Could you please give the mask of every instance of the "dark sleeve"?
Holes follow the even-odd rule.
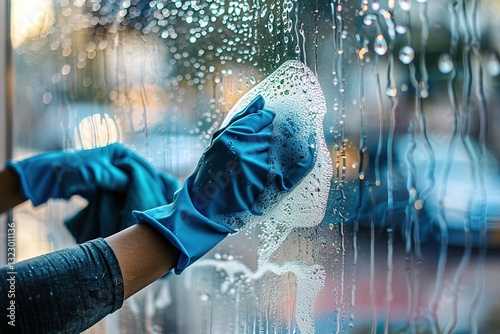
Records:
[[[0,333],[79,333],[90,327],[109,314],[117,310],[122,306],[124,290],[121,272],[118,262],[111,248],[104,239],[96,239],[86,243],[54,252],[31,259],[0,268]]]

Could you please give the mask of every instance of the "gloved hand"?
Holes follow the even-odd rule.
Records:
[[[13,169],[19,176],[24,194],[36,206],[44,203],[49,199],[68,199],[74,195],[79,195],[90,200],[98,189],[102,189],[117,192],[126,190],[129,175],[115,165],[118,161],[128,158],[138,162],[146,168],[151,169],[147,162],[130,150],[119,143],[115,143],[104,147],[93,149],[68,152],[60,151],[44,153],[18,162],[8,161],[7,167]]]
[[[148,223],[154,227],[181,252],[175,271],[178,275],[188,266],[205,254],[228,235],[240,227],[229,224],[219,218],[225,214],[244,213],[260,214],[250,210],[265,187],[270,174],[269,153],[273,130],[274,113],[264,109],[264,99],[259,95],[246,109],[234,116],[226,127],[214,133],[211,144],[203,154],[195,170],[186,180],[182,188],[176,192],[173,203],[142,212],[134,210],[133,215],[140,221]],[[312,166],[313,157],[304,157],[305,161],[296,162],[299,167],[294,166],[281,176],[280,182],[285,180],[286,186],[282,190],[288,190],[293,186],[292,182],[299,182]],[[303,174],[299,175],[300,170]]]

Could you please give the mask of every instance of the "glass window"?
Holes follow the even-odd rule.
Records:
[[[500,291],[494,283],[500,272],[496,256],[500,242],[500,207],[498,87],[500,82],[498,1],[412,0],[344,0],[322,1],[210,0],[206,1],[126,0],[10,0],[13,65],[13,157],[18,159],[49,150],[89,149],[120,141],[135,150],[160,170],[182,180],[190,174],[211,137],[234,105],[257,89],[281,98],[274,101],[275,108],[296,108],[306,122],[314,119],[325,146],[322,174],[315,175],[321,187],[301,190],[283,211],[229,237],[181,275],[164,277],[125,302],[123,309],[100,322],[88,333],[372,333],[404,330],[423,332],[485,332],[497,329]],[[66,218],[86,206],[85,199],[73,198],[69,202],[53,201],[37,209],[26,204],[13,211],[18,230],[18,261],[75,243],[63,224]],[[330,162],[333,168],[331,178],[324,170]]]

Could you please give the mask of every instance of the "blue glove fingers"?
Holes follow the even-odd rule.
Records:
[[[267,161],[268,157],[267,151],[253,153],[249,162],[242,160],[229,160],[226,165],[221,168],[219,155],[214,155],[205,159],[205,163],[209,166],[217,164],[220,166],[217,172],[213,172],[210,166],[208,172],[201,173],[194,181],[198,184],[193,185],[191,192],[191,197],[197,209],[205,215],[209,217],[214,214],[241,212],[249,209],[253,204],[260,193],[264,188],[269,168]]]
[[[246,134],[254,134],[259,133],[265,128],[272,123],[275,115],[273,112],[266,110],[260,110],[249,114],[232,123],[225,131]]]
[[[272,121],[275,115],[269,111],[262,110],[248,115],[229,126],[213,143],[207,150],[202,163],[198,169],[191,191],[191,195],[198,210],[208,217],[214,214],[240,212],[250,209],[258,196],[264,188],[269,170],[269,144],[272,134]]]
[[[13,171],[18,175],[21,185],[21,187],[24,197],[30,200],[34,206],[38,206],[47,200],[43,198],[40,198],[36,192],[32,190],[30,179],[28,179],[26,175],[31,175],[19,162],[15,162],[10,160],[6,162],[6,167]],[[38,178],[38,186],[45,188],[44,185],[47,184],[52,184],[51,180],[46,178],[50,178],[50,175],[46,175]]]
[[[239,165],[234,169],[229,182],[216,196],[209,196],[207,208],[202,211],[210,217],[213,214],[224,214],[247,211],[251,208],[259,195],[265,187],[265,184],[269,170],[268,159],[268,154],[267,150],[246,157],[252,160],[248,163],[241,161]]]
[[[101,148],[71,152],[50,152],[38,155],[18,162],[8,161],[7,166],[13,169],[19,176],[24,195],[36,206],[44,203],[49,199],[68,199],[73,195],[78,194],[88,198],[92,196],[98,187],[113,191],[121,191],[126,189],[128,178],[126,174],[114,165],[115,160],[122,157],[133,156],[131,151],[117,143]]]
[[[53,192],[49,198],[55,198],[68,199],[72,196],[77,194],[89,199],[93,196],[98,188],[117,192],[125,190],[127,186],[128,178],[127,174],[115,166],[117,160],[132,153],[119,144],[113,144],[108,146],[85,150],[80,150],[72,152],[56,152],[59,156],[54,159],[50,164],[57,178],[57,183],[53,185],[54,194]]]
[[[220,135],[220,134],[234,123],[239,120],[250,114],[259,112],[260,111],[264,108],[265,102],[263,97],[259,95],[243,110],[232,117],[228,125],[225,127],[215,132],[212,138],[212,141]]]
[[[8,161],[7,166],[13,169],[18,175],[20,179],[23,192],[26,197],[32,201],[33,205],[37,206],[44,203],[50,198],[57,199],[69,199],[74,188],[72,183],[76,179],[81,183],[81,176],[78,168],[83,164],[83,160],[74,152],[47,152],[18,162]],[[90,185],[86,181],[87,187]]]

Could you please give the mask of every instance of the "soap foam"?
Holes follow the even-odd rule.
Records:
[[[253,212],[262,212],[261,216],[248,214],[240,215],[228,215],[224,217],[226,224],[235,229],[240,228],[243,221],[248,228],[260,223],[263,227],[261,257],[262,261],[267,261],[282,243],[292,229],[300,227],[313,227],[321,223],[325,213],[330,187],[330,181],[332,174],[332,164],[324,137],[322,124],[326,109],[325,99],[316,77],[309,68],[299,61],[288,61],[242,97],[233,107],[225,119],[221,127],[225,127],[234,115],[245,108],[251,101],[259,95],[263,96],[266,103],[264,108],[274,112],[273,133],[270,149],[270,163],[271,169],[265,188],[252,208]],[[275,181],[275,170],[288,168],[294,164],[302,161],[310,150],[315,152],[314,165],[307,175],[290,191],[280,191]],[[294,136],[286,136],[290,128]]]

